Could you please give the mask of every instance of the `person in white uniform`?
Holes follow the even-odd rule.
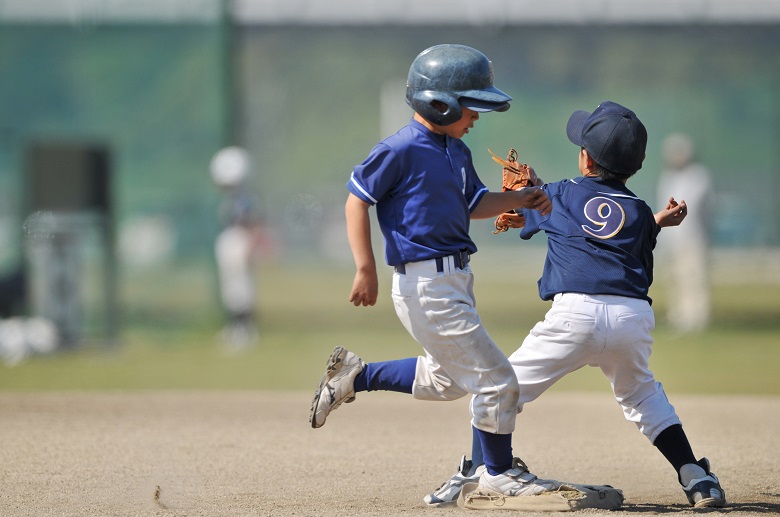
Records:
[[[218,274],[220,301],[225,312],[227,321],[220,333],[220,342],[229,350],[238,351],[248,347],[257,340],[256,311],[257,298],[255,268],[254,262],[259,241],[258,236],[259,223],[254,197],[250,192],[247,184],[251,174],[251,160],[246,150],[236,146],[230,146],[220,150],[213,158],[210,167],[212,179],[223,195],[219,210],[221,229],[215,241],[215,256]]]
[[[694,145],[690,137],[681,133],[673,133],[666,137],[662,145],[664,167],[659,178],[657,189],[659,206],[663,206],[673,194],[685,200],[690,209],[684,225],[664,238],[659,244],[659,255],[663,260],[668,295],[666,299],[668,321],[680,332],[698,331],[707,327],[710,321],[711,307],[711,286],[710,242],[714,209],[714,190],[710,171],[695,159]]]

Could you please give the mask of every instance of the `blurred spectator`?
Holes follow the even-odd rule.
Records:
[[[668,321],[681,333],[704,329],[709,324],[711,303],[710,282],[710,237],[713,212],[713,188],[709,169],[696,162],[693,142],[686,134],[674,133],[667,136],[662,145],[664,167],[659,178],[658,189],[658,206],[665,206],[669,198],[673,196],[679,200],[685,200],[689,208],[686,220],[673,231],[665,232],[659,240],[659,254],[664,260],[659,263],[667,273],[666,277],[668,313]]]
[[[215,242],[215,254],[218,271],[220,298],[228,321],[220,334],[222,342],[229,350],[242,350],[257,341],[256,310],[256,284],[254,264],[260,232],[259,219],[255,209],[255,200],[248,188],[247,181],[251,174],[251,163],[247,151],[238,147],[226,147],[215,155],[211,163],[211,174],[215,185],[221,189],[223,196],[220,206],[219,215],[222,228]]]

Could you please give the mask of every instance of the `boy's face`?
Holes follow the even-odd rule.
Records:
[[[461,119],[452,124],[445,126],[437,126],[438,131],[452,138],[461,139],[466,134],[468,134],[470,128],[473,128],[474,124],[479,118],[479,113],[470,109],[465,107],[461,107],[462,113]]]

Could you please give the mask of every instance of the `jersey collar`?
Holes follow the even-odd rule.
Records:
[[[622,182],[615,180],[606,180],[596,177],[585,177],[581,176],[570,180],[574,183],[581,185],[591,190],[599,192],[603,192],[607,190],[615,191],[615,193],[636,198],[637,196]]]
[[[442,148],[447,148],[447,136],[435,133],[425,126],[412,118],[409,125],[414,128],[426,135],[435,143]]]

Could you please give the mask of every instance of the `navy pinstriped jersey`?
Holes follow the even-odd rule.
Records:
[[[648,292],[653,279],[653,252],[660,229],[649,206],[618,181],[605,181],[598,178],[582,177],[546,184],[543,188],[554,204],[551,214],[543,216],[536,210],[523,210],[526,223],[520,234],[521,238],[528,239],[541,230],[548,236],[548,249],[542,276],[538,283],[540,298],[550,300],[558,293],[606,294],[645,299],[651,302]]]
[[[478,249],[469,236],[470,214],[488,190],[479,178],[473,166],[470,149],[460,140],[435,134],[416,121],[412,119],[409,124],[375,146],[362,164],[355,167],[347,186],[348,190],[363,201],[376,206],[377,218],[385,239],[386,262],[392,266],[445,256],[466,249],[473,253]]]

